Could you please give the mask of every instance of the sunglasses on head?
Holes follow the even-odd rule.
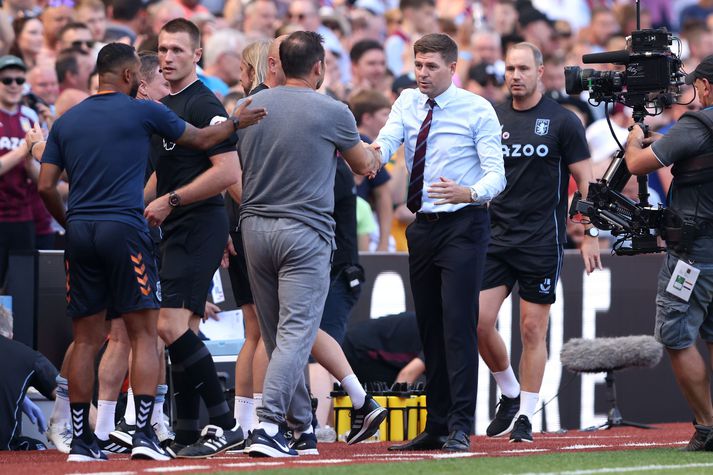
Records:
[[[71,47],[76,48],[80,48],[85,47],[89,49],[93,48],[95,44],[95,41],[89,40],[77,40],[71,42]]]
[[[5,77],[0,79],[0,82],[4,85],[8,86],[12,84],[14,82],[18,85],[23,85],[26,81],[27,80],[23,77]]]

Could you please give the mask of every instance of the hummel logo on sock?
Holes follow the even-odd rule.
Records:
[[[76,436],[81,436],[83,433],[83,413],[82,409],[72,409],[72,419],[74,431]]]
[[[152,403],[148,401],[141,401],[140,403],[139,410],[137,414],[137,428],[143,428],[146,424],[148,417],[150,409],[151,409]]]

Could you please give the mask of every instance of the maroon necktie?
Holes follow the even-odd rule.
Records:
[[[426,144],[432,120],[433,108],[437,103],[432,99],[428,99],[427,104],[429,108],[428,112],[422,124],[417,138],[413,161],[411,174],[408,191],[407,204],[408,209],[414,213],[418,212],[422,205],[422,194],[426,152]]]

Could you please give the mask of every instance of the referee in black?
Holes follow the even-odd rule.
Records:
[[[506,56],[506,83],[511,95],[511,100],[495,109],[502,127],[502,143],[507,183],[505,190],[490,203],[491,241],[488,249],[478,323],[479,352],[493,374],[502,396],[495,418],[485,432],[492,437],[510,433],[510,442],[532,442],[532,418],[537,406],[547,358],[546,341],[550,307],[555,301],[555,291],[563,259],[569,177],[573,176],[581,193],[585,196],[593,175],[584,128],[576,116],[539,91],[539,82],[544,69],[542,55],[537,47],[529,43],[520,43],[511,47]],[[511,366],[505,345],[495,326],[499,309],[517,281],[519,287],[520,305],[520,327],[523,349],[519,369],[522,391]],[[581,250],[586,273],[601,267],[596,228],[588,224]]]
[[[221,192],[239,180],[239,166],[234,137],[204,152],[197,152],[164,140],[156,171],[156,199],[147,206],[145,213],[151,225],[162,224],[163,237],[160,275],[162,298],[158,327],[171,355],[177,418],[175,442],[168,449],[178,457],[195,458],[212,456],[242,444],[244,440],[243,433],[232,414],[223,394],[210,353],[195,333],[204,311],[205,300],[213,275],[220,264],[228,244],[229,227]],[[224,121],[228,116],[218,99],[197,77],[196,66],[201,57],[200,32],[196,25],[184,19],[175,19],[165,24],[160,31],[158,54],[163,75],[169,83],[171,93],[161,101],[189,123],[200,127]],[[209,414],[209,423],[199,435],[199,398],[203,398]]]

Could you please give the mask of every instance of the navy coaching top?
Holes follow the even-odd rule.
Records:
[[[185,132],[186,123],[164,105],[151,101],[137,100],[121,93],[103,93],[89,97],[60,117],[52,127],[42,159],[67,171],[70,185],[67,220],[98,220],[123,222],[142,230],[148,229],[143,215],[144,206],[143,191],[151,137],[154,133],[174,142]]]
[[[491,226],[491,244],[507,246],[525,246],[562,245],[566,240],[566,211],[568,199],[569,165],[590,158],[583,125],[573,112],[569,111],[550,98],[544,96],[535,107],[524,111],[514,110],[511,100],[495,108],[502,130],[501,139],[507,186],[490,204]]]

